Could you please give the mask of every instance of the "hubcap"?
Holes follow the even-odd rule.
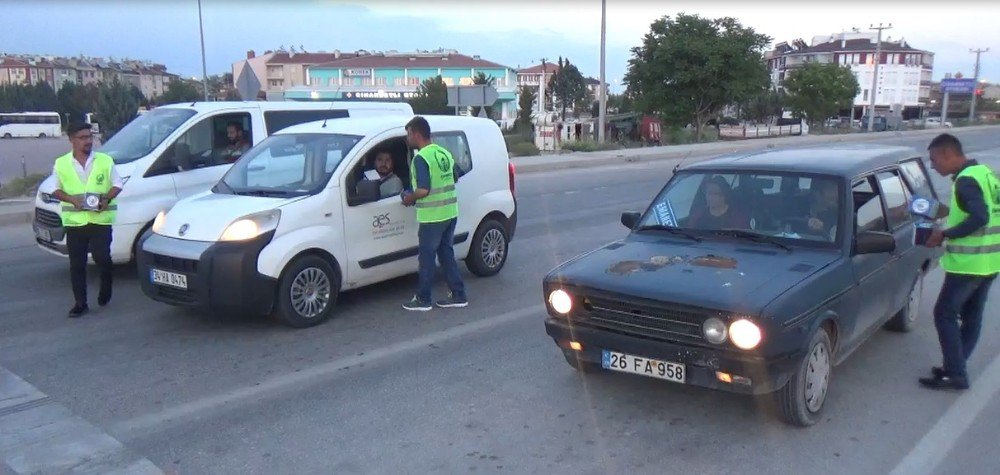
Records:
[[[909,296],[907,307],[907,314],[906,318],[910,322],[916,321],[920,302],[922,298],[922,285],[924,278],[922,272],[916,280]]]
[[[503,260],[505,253],[505,238],[502,232],[496,229],[490,229],[485,235],[482,242],[481,250],[484,263],[490,268],[493,269],[499,266]]]
[[[317,268],[311,267],[302,270],[292,281],[290,292],[291,304],[296,313],[305,318],[315,318],[325,310],[330,301],[331,289],[330,281],[326,273]]]
[[[821,408],[824,402],[828,387],[831,368],[830,361],[830,356],[826,345],[822,344],[817,344],[813,349],[808,358],[805,379],[805,399],[806,405],[810,412],[818,412]]]

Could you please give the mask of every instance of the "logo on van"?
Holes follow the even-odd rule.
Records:
[[[392,222],[389,216],[389,212],[384,214],[376,215],[373,220],[372,227],[380,229],[391,224]]]
[[[179,228],[178,235],[180,236],[184,236],[189,228],[189,224],[184,224]]]

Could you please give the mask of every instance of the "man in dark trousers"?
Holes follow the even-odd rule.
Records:
[[[967,389],[969,385],[966,363],[976,345],[981,330],[983,314],[991,285],[1000,271],[1000,181],[989,167],[966,158],[958,139],[947,133],[934,138],[928,148],[932,165],[941,176],[953,176],[954,183],[948,214],[947,229],[934,229],[926,244],[929,248],[944,244],[945,250],[941,263],[946,275],[934,312],[936,327],[943,356],[943,367],[932,367],[932,377],[919,379],[921,384],[931,389]]]
[[[416,207],[417,220],[419,224],[418,237],[419,282],[416,295],[402,307],[411,311],[428,311],[432,309],[431,290],[436,267],[435,256],[439,260],[450,291],[448,298],[436,302],[437,307],[456,308],[468,306],[465,289],[455,257],[453,246],[458,213],[457,196],[455,186],[461,172],[449,151],[430,141],[431,131],[427,120],[419,116],[412,119],[405,127],[409,146],[418,150],[411,163],[410,171],[412,191],[400,194],[404,205]]]
[[[112,294],[112,264],[110,252],[112,237],[112,226],[117,208],[115,199],[122,189],[122,181],[115,169],[113,159],[108,155],[93,151],[93,139],[90,123],[72,123],[67,130],[72,147],[72,151],[56,159],[53,171],[58,181],[58,188],[52,195],[61,201],[61,221],[66,231],[71,280],[75,303],[67,315],[71,318],[77,318],[89,311],[87,296],[87,270],[88,252],[92,255],[100,270],[100,289],[97,303],[102,306],[109,304]]]

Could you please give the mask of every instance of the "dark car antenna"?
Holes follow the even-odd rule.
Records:
[[[671,174],[675,174],[681,167],[686,160],[691,154],[690,150],[673,169]]]
[[[325,128],[330,114],[327,114],[327,117],[325,118],[321,128]],[[328,108],[328,112],[332,111],[336,103],[336,101],[331,101],[331,105],[329,110]],[[338,94],[342,86],[343,85],[338,85],[338,87],[334,95]]]

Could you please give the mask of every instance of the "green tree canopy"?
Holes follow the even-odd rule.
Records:
[[[534,110],[534,103],[538,96],[536,88],[529,86],[520,86],[518,96],[518,111],[515,126],[521,130],[530,130],[532,123],[532,117]]]
[[[561,117],[566,118],[566,109],[579,104],[587,99],[589,94],[583,77],[578,68],[560,56],[559,61],[559,70],[551,76],[547,85],[547,91],[550,90],[555,99],[556,105],[561,108]]]
[[[788,104],[794,113],[800,116],[804,116],[811,125],[817,123],[825,125],[825,120],[835,115],[842,109],[849,108],[860,89],[855,76],[849,68],[835,64],[824,64],[811,62],[796,68],[784,82]]]
[[[412,99],[409,102],[415,114],[436,115],[453,115],[453,108],[447,106],[447,86],[440,75],[425,80],[420,84],[417,90],[417,95]]]
[[[140,104],[134,93],[134,86],[124,84],[117,79],[110,83],[100,83],[99,92],[96,103],[96,112],[100,119],[101,129],[105,141],[116,133],[136,116]]]
[[[204,98],[202,93],[199,89],[189,82],[175,78],[169,84],[167,89],[159,99],[160,104],[169,104],[198,101]]]

